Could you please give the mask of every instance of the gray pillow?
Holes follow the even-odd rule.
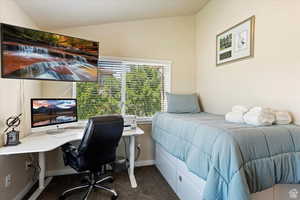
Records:
[[[176,94],[168,93],[166,94],[167,98],[168,106],[167,112],[172,113],[196,113],[200,112],[200,109],[198,99],[196,94]]]

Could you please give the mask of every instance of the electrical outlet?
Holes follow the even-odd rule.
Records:
[[[10,187],[12,181],[11,174],[8,174],[5,178],[5,188]]]
[[[25,160],[25,170],[28,171],[32,166],[32,162],[27,160],[26,162]]]

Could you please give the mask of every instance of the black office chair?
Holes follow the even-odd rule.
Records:
[[[113,176],[107,176],[98,181],[97,178],[105,169],[106,165],[114,162],[116,158],[116,150],[122,135],[124,125],[124,121],[122,116],[116,115],[111,115],[107,116],[103,116],[90,118],[87,125],[85,129],[84,136],[78,148],[75,147],[68,143],[68,144],[62,146],[62,150],[64,154],[64,159],[65,165],[69,165],[78,172],[82,172],[87,171],[89,172],[88,184],[66,190],[58,199],[65,199],[72,192],[79,190],[88,188],[88,190],[82,199],[87,200],[91,192],[95,189],[99,189],[107,191],[113,194],[112,199],[113,200],[117,199],[118,195],[115,190],[101,185],[100,184],[106,181],[113,182]]]

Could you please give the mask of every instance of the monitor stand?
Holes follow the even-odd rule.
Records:
[[[56,126],[56,129],[48,130],[47,129],[46,134],[53,135],[59,134],[64,132],[66,130],[63,128],[58,127],[60,126]]]

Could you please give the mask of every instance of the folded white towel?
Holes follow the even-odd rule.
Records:
[[[244,113],[240,112],[230,112],[226,114],[225,117],[226,121],[237,123],[244,123],[244,121],[243,117]]]
[[[275,121],[275,114],[271,112],[268,112],[250,111],[244,115],[244,121],[248,124],[258,126],[265,126],[272,125]]]
[[[236,105],[232,107],[232,112],[240,112],[245,113],[249,111],[251,107],[243,105]]]
[[[292,123],[292,117],[290,113],[286,111],[277,111],[279,112],[275,112],[276,120],[276,124],[285,125]]]
[[[249,111],[249,112],[253,112],[252,113],[254,112],[259,113],[270,113],[275,114],[274,110],[270,108],[256,106],[256,107],[251,108]]]

